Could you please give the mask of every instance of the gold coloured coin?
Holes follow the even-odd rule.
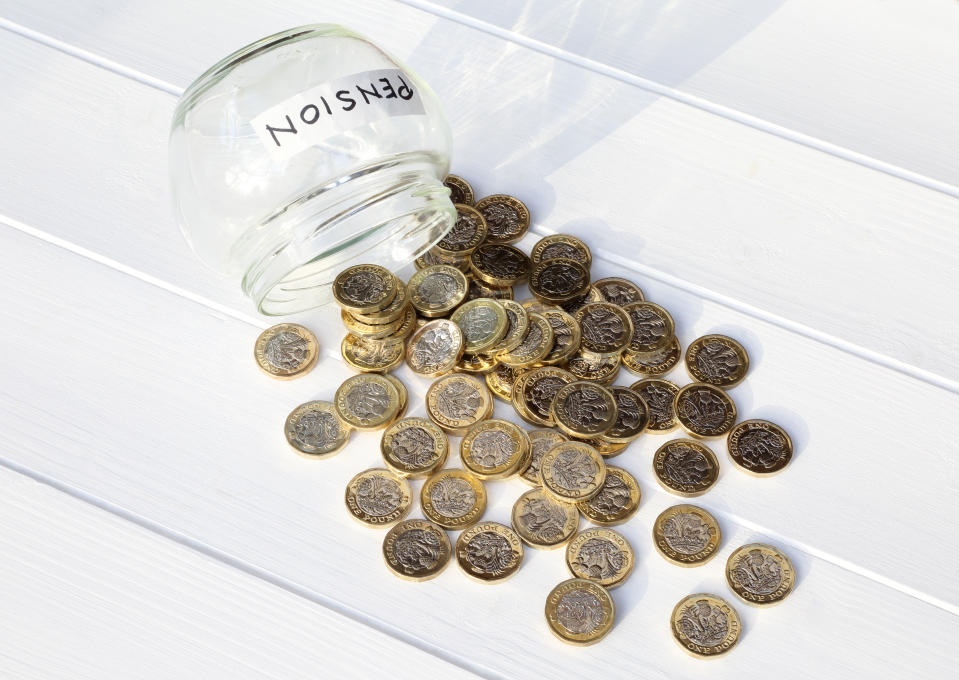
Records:
[[[548,355],[553,346],[553,330],[549,322],[540,314],[530,313],[528,330],[521,343],[513,350],[497,355],[500,362],[507,365],[517,367],[528,367],[540,361]]]
[[[529,285],[530,291],[538,300],[548,303],[559,303],[581,297],[588,292],[590,281],[590,275],[588,267],[576,260],[561,258],[541,261],[533,265],[529,275]]]
[[[446,532],[434,523],[420,519],[409,519],[396,524],[386,535],[383,546],[383,553],[388,568],[399,577],[407,580],[424,581],[434,578],[444,570],[451,560],[452,547]]]
[[[524,551],[521,539],[511,528],[496,522],[482,522],[462,532],[456,543],[457,562],[467,576],[474,580],[484,583],[498,583],[506,580],[518,571],[523,561]]]
[[[581,346],[582,350],[601,356],[621,353],[627,347],[634,332],[633,325],[629,316],[622,307],[608,302],[585,304],[576,313],[574,317],[579,324],[581,331]]]
[[[635,353],[651,353],[667,348],[671,343],[675,333],[675,326],[672,317],[663,307],[651,302],[644,301],[627,304],[622,308],[630,318],[633,330],[627,349]]]
[[[590,285],[587,291],[583,296],[559,303],[559,306],[565,311],[571,315],[575,315],[576,311],[586,304],[606,301],[600,292],[594,285]]]
[[[617,531],[607,528],[591,528],[577,534],[566,547],[566,564],[572,576],[593,581],[609,589],[615,588],[625,582],[634,568],[634,552],[628,540]]]
[[[512,527],[527,545],[536,549],[552,550],[564,546],[578,530],[579,516],[575,506],[557,501],[539,487],[528,491],[519,497],[513,507],[511,515]]]
[[[507,333],[508,318],[505,309],[498,301],[488,298],[479,298],[462,304],[453,313],[449,319],[460,327],[464,337],[464,352],[472,354],[487,352],[497,345]]]
[[[511,399],[518,414],[526,421],[534,425],[547,426],[555,425],[551,410],[554,397],[560,388],[575,381],[575,377],[566,370],[556,367],[539,367],[522,374],[514,383]]]
[[[468,282],[463,272],[452,266],[444,264],[439,264],[420,269],[411,278],[408,284],[408,295],[412,306],[421,316],[430,317],[444,316],[461,304],[466,295]]]
[[[606,460],[621,454],[628,446],[630,442],[614,443],[607,442],[599,438],[591,438],[581,440],[595,448]]]
[[[337,412],[341,419],[357,430],[374,430],[383,428],[395,419],[402,405],[401,395],[395,384],[380,374],[371,373],[357,375],[347,379],[336,391],[334,399]]]
[[[404,384],[396,377],[388,373],[387,373],[382,376],[392,383],[397,390],[400,404],[396,416],[390,422],[394,422],[404,416],[408,406],[408,392]]]
[[[403,362],[405,346],[402,341],[378,341],[347,334],[341,343],[341,353],[344,360],[350,367],[362,372],[388,372]]]
[[[450,266],[460,271],[467,276],[469,272],[469,262],[468,257],[450,257],[444,256],[438,251],[434,249],[430,249],[415,259],[414,264],[417,270],[421,270],[431,266],[444,265]]]
[[[681,354],[681,347],[677,337],[673,336],[672,340],[666,348],[652,353],[643,353],[633,352],[628,348],[622,353],[622,363],[627,369],[635,374],[653,376],[664,375],[677,365]]]
[[[597,281],[593,284],[600,292],[605,300],[612,303],[620,306],[624,306],[631,303],[642,301],[645,299],[643,293],[640,288],[630,281],[619,277],[609,277]]]
[[[559,309],[543,310],[542,315],[550,324],[553,330],[553,345],[549,354],[542,359],[542,363],[548,365],[556,365],[564,362],[579,349],[581,341],[580,327],[576,320],[569,314]]]
[[[350,313],[343,310],[341,313],[341,319],[349,333],[372,340],[376,340],[385,339],[397,333],[404,322],[404,317],[382,324],[368,324],[360,321]]]
[[[612,628],[615,617],[615,605],[610,595],[602,585],[586,579],[572,578],[559,584],[548,594],[545,610],[548,625],[552,633],[563,642],[574,645],[583,646],[594,644],[607,635]]]
[[[722,389],[705,383],[693,383],[680,388],[675,397],[674,409],[678,421],[685,431],[695,437],[704,438],[720,437],[730,432],[736,420],[737,414],[734,402]]]
[[[406,347],[406,363],[414,373],[428,377],[437,377],[451,372],[463,354],[464,342],[463,334],[459,326],[450,320],[441,319],[426,323],[413,333]]]
[[[447,435],[428,419],[413,417],[397,420],[384,431],[381,441],[381,452],[387,466],[396,473],[408,478],[426,477],[443,466],[448,457],[449,445]]]
[[[353,313],[349,315],[358,322],[365,324],[384,324],[392,322],[403,317],[408,307],[408,298],[406,286],[402,281],[395,277],[396,279],[396,293],[390,305],[382,310],[368,314],[361,314]]]
[[[487,226],[484,218],[475,208],[465,204],[454,204],[458,214],[453,226],[446,234],[434,247],[434,251],[441,256],[463,258],[467,256],[487,238]]]
[[[484,354],[468,354],[464,353],[454,368],[454,372],[477,374],[486,374],[498,365],[498,360],[494,357]]]
[[[473,276],[470,272],[467,276],[468,280],[468,288],[466,297],[464,301],[468,301],[479,298],[490,298],[500,300],[513,300],[513,290],[511,286],[497,287],[499,286],[491,286]]]
[[[408,305],[401,319],[401,324],[398,329],[386,336],[379,338],[380,340],[385,341],[395,340],[400,341],[404,340],[409,337],[416,327],[418,318],[414,309]]]
[[[772,476],[782,471],[790,462],[793,452],[792,440],[784,429],[769,421],[758,419],[754,419],[741,422],[733,427],[727,438],[727,450],[730,458],[737,467],[750,474],[761,477]]]
[[[743,380],[748,372],[749,362],[748,355],[744,347],[738,342],[726,336],[713,334],[701,337],[693,341],[686,350],[685,361],[687,371],[694,380],[724,388],[735,386]]]
[[[480,519],[486,508],[487,496],[484,484],[477,478],[465,470],[455,469],[448,469],[436,472],[428,478],[421,489],[420,496],[424,514],[432,521],[447,529],[454,530],[463,529],[474,524]]]
[[[474,192],[470,184],[464,179],[454,174],[448,174],[444,180],[444,185],[450,189],[450,200],[455,204],[462,204],[470,206],[474,205]]]
[[[441,377],[431,385],[426,394],[426,407],[429,418],[447,433],[456,436],[463,436],[469,428],[488,417],[492,410],[492,398],[484,383],[469,375],[454,374]]]
[[[659,378],[648,378],[634,383],[628,388],[637,392],[646,403],[650,418],[647,428],[647,432],[658,434],[670,432],[678,427],[674,405],[675,397],[679,390],[678,386],[670,381]]]
[[[527,432],[531,443],[531,455],[529,465],[520,474],[520,480],[532,487],[541,487],[540,466],[542,456],[554,446],[568,440],[565,436],[555,430],[547,429],[540,429]]]
[[[512,300],[499,300],[507,316],[507,328],[504,337],[489,351],[494,355],[511,351],[521,344],[529,327],[529,315],[525,308],[519,303]]]
[[[523,429],[507,420],[491,419],[474,424],[464,435],[460,445],[460,453],[464,468],[482,480],[507,478],[526,468],[530,462],[531,448],[529,437]]]
[[[594,448],[582,442],[569,441],[557,444],[543,455],[540,462],[540,477],[543,490],[555,499],[561,502],[573,504],[590,499],[601,491],[606,477],[606,463]]]
[[[609,431],[616,423],[617,413],[616,400],[610,391],[597,383],[586,381],[575,381],[558,389],[551,404],[550,412],[557,427],[569,436],[582,439],[601,436]]]
[[[614,526],[624,523],[630,519],[638,509],[641,499],[641,491],[635,478],[625,469],[613,466],[607,466],[606,475],[603,485],[598,494],[590,499],[577,504],[577,509],[588,520],[600,526]]]
[[[340,418],[333,403],[325,401],[309,401],[295,408],[286,419],[283,432],[289,445],[298,453],[306,457],[320,459],[330,457],[339,451],[349,439],[352,428]]]
[[[691,497],[702,495],[718,481],[719,465],[715,455],[709,448],[694,440],[688,439],[675,439],[667,442],[657,449],[653,458],[653,469],[658,482],[667,491],[680,496]]]
[[[412,501],[411,491],[407,480],[388,469],[376,468],[363,471],[352,478],[346,488],[345,500],[347,508],[354,518],[367,525],[375,527],[384,527],[402,519],[410,512]]]
[[[525,372],[526,369],[511,367],[501,363],[497,363],[485,376],[486,383],[493,395],[501,400],[511,403],[513,385],[518,377]]]
[[[673,506],[663,511],[655,521],[653,531],[654,544],[661,555],[671,563],[684,567],[695,567],[706,563],[717,553],[721,539],[721,532],[718,523],[710,513],[702,508],[694,505],[683,504]]]
[[[476,202],[475,207],[485,218],[488,229],[487,242],[493,244],[509,244],[521,240],[528,230],[530,225],[530,214],[526,205],[514,197],[508,195],[498,194],[486,197]]]
[[[740,547],[729,556],[726,566],[726,577],[728,585],[735,595],[748,604],[759,607],[766,607],[778,604],[790,594],[795,584],[795,571],[791,562],[783,552],[773,546],[761,543],[752,543]]]
[[[533,264],[546,260],[560,258],[573,260],[583,264],[588,270],[592,263],[591,251],[583,241],[574,236],[563,234],[555,234],[543,238],[533,246],[530,256]]]
[[[528,298],[520,301],[520,303],[528,313],[534,313],[541,314],[545,311],[560,308],[556,305],[542,302],[534,298]]]
[[[727,601],[718,596],[706,593],[698,593],[685,598],[678,603],[673,610],[670,621],[670,626],[675,640],[687,653],[698,658],[714,658],[726,653],[737,644],[741,631],[741,623],[737,612]]]
[[[520,250],[512,246],[495,244],[487,242],[476,249],[470,256],[470,266],[472,275],[489,285],[500,287],[513,286],[524,282],[529,278],[530,264],[527,255]]]
[[[396,295],[399,281],[389,270],[374,264],[359,264],[347,268],[336,277],[332,285],[333,296],[337,303],[346,311],[359,314],[368,314],[383,310],[389,306]]]
[[[612,385],[609,389],[616,401],[616,419],[612,427],[599,437],[601,439],[613,444],[626,443],[639,437],[645,429],[649,419],[647,406],[641,397],[635,392],[625,387]]]
[[[288,323],[275,325],[263,331],[257,338],[254,348],[254,356],[259,367],[264,373],[276,379],[287,380],[299,377],[309,372],[316,363],[318,355],[318,344],[313,333],[301,325]]]
[[[621,364],[620,355],[600,356],[590,353],[578,352],[569,358],[566,369],[580,380],[594,381],[607,386],[615,379],[619,372]]]

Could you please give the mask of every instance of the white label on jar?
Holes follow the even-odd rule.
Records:
[[[275,159],[284,160],[327,139],[337,133],[388,117],[425,114],[422,99],[408,77],[400,69],[382,69],[358,73],[312,87],[268,109],[251,120],[251,124],[261,141]]]

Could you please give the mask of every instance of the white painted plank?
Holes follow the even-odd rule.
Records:
[[[391,678],[474,678],[478,676],[384,633],[215,560],[61,492],[0,467],[0,598],[4,609],[0,621],[0,675],[12,679],[70,680],[203,678],[239,680],[341,678],[370,678],[382,669],[386,659],[401,661],[390,665]]]
[[[786,136],[810,137],[866,157],[951,185],[953,191],[959,191],[959,165],[952,150],[959,146],[959,86],[953,72],[959,61],[959,5],[949,0],[846,0],[840,3],[827,0],[688,0],[633,3],[610,0],[525,0],[521,2],[491,2],[483,0],[400,0],[474,25],[499,27],[498,33],[541,49],[546,46],[588,65],[602,66],[649,81],[649,85],[698,105],[755,124],[781,127]]]
[[[325,6],[334,18],[362,27],[409,60],[432,83],[446,103],[457,135],[456,170],[475,181],[480,193],[510,190],[530,204],[539,232],[562,230],[587,235],[597,252],[633,264],[643,273],[957,391],[959,386],[959,307],[943,305],[929,291],[959,289],[959,271],[953,254],[959,246],[959,200],[764,133],[505,42],[475,30],[403,6],[373,2]],[[199,268],[176,232],[166,198],[165,138],[172,98],[6,33],[0,44],[7,67],[9,103],[0,114],[0,122],[19,133],[7,143],[9,163],[18,168],[1,197],[0,212],[229,306],[248,310],[237,293]],[[36,5],[26,18],[35,26],[183,85],[219,54],[262,33],[317,18],[316,6],[295,1],[267,7],[231,3],[162,7],[148,3],[128,3],[96,18],[74,2],[55,11]],[[49,182],[50,168],[62,170],[61,182]],[[74,217],[66,223],[56,217],[65,211]]]
[[[684,340],[708,329],[730,330],[745,340],[756,361],[754,375],[733,393],[745,415],[772,416],[791,429],[800,450],[790,470],[774,480],[755,480],[725,467],[717,489],[699,501],[719,516],[725,538],[720,555],[706,567],[686,570],[669,565],[655,554],[648,534],[655,515],[677,500],[655,489],[648,454],[660,439],[649,437],[615,460],[639,477],[646,498],[634,520],[622,528],[640,555],[635,575],[615,595],[621,614],[617,628],[603,644],[587,650],[569,649],[551,638],[542,619],[543,597],[565,574],[561,553],[530,552],[521,572],[508,583],[489,588],[469,583],[455,566],[429,584],[402,583],[386,571],[379,553],[383,534],[356,525],[343,508],[342,489],[355,471],[378,463],[377,432],[356,435],[343,453],[327,461],[306,461],[287,451],[279,426],[288,410],[302,399],[329,396],[347,372],[339,362],[324,360],[310,377],[284,384],[259,375],[248,354],[257,329],[11,229],[1,230],[0,250],[17,254],[0,273],[8,301],[0,310],[0,410],[4,460],[155,524],[249,570],[283,579],[318,601],[359,612],[386,628],[403,630],[425,646],[438,647],[482,673],[524,677],[569,675],[616,676],[626,663],[646,677],[701,677],[704,667],[671,643],[666,622],[672,606],[682,595],[707,589],[725,593],[721,567],[733,547],[754,539],[774,540],[790,552],[800,573],[799,589],[787,603],[769,613],[741,609],[747,631],[741,648],[709,672],[732,677],[775,665],[781,677],[809,677],[854,667],[875,677],[897,677],[921,667],[932,676],[949,670],[955,656],[940,643],[958,633],[959,619],[934,597],[956,601],[955,581],[940,538],[955,533],[955,520],[936,511],[954,499],[955,473],[940,465],[934,478],[927,471],[950,445],[936,426],[957,409],[954,397],[910,381],[881,378],[870,367],[776,329],[756,326],[735,315],[653,284],[649,293],[675,311]],[[512,501],[526,488],[514,481],[490,484],[489,518],[506,522]],[[421,413],[426,382],[402,373],[411,388],[412,412]],[[330,314],[315,314],[309,321],[328,343]],[[863,407],[836,387],[851,376],[853,392],[869,395]],[[899,423],[920,421],[931,427],[903,435]],[[840,404],[855,428],[835,418]],[[823,372],[818,383],[809,377],[811,364]],[[910,466],[900,466],[903,450],[910,450]],[[513,417],[501,404],[496,414]]]

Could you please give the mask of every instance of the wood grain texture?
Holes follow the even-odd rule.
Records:
[[[165,8],[144,2],[101,5],[99,14],[77,3],[55,8],[5,1],[6,16],[180,86],[230,49],[269,31],[325,17],[359,27],[409,61],[431,83],[445,103],[457,136],[454,169],[475,182],[480,194],[508,190],[529,203],[539,232],[604,233],[611,248],[593,239],[596,251],[663,281],[959,392],[959,335],[959,306],[943,306],[928,291],[959,288],[959,272],[952,255],[959,246],[959,200],[664,98],[427,13],[382,0],[347,5],[292,2],[264,6],[241,0]],[[165,138],[172,99],[10,35],[2,36],[12,72],[26,74],[2,119],[22,131],[10,147],[11,162],[23,169],[0,209],[7,215],[62,236],[68,226],[42,217],[84,210],[95,227],[69,224],[70,239],[169,282],[198,282],[203,294],[242,306],[237,294],[202,271],[176,236],[165,191]],[[102,195],[115,188],[131,194],[132,231],[122,220],[106,220]],[[44,183],[46,164],[34,162],[41,152],[59,164],[76,163],[65,188]],[[95,92],[122,92],[118,106],[105,107]],[[129,243],[149,235],[160,235],[152,251]],[[60,149],[76,147],[78,153],[65,159]],[[54,113],[69,103],[71,117]],[[169,50],[175,42],[189,49]]]

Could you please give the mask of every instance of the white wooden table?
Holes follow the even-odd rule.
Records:
[[[3,178],[0,184],[0,400],[0,676],[7,678],[192,678],[443,677],[955,677],[959,631],[957,422],[959,399],[959,5],[953,0],[648,0],[641,2],[395,0],[0,1],[0,65]],[[508,191],[530,204],[537,235],[563,230],[583,236],[594,249],[596,275],[628,275],[674,313],[682,345],[708,331],[726,332],[744,341],[754,361],[751,376],[731,393],[744,416],[775,419],[791,431],[799,451],[787,472],[771,480],[751,479],[724,463],[719,485],[699,501],[719,518],[724,536],[721,554],[705,567],[679,570],[656,555],[649,536],[654,516],[677,500],[658,489],[649,460],[662,438],[644,437],[616,460],[639,478],[644,494],[639,514],[622,529],[639,552],[636,573],[615,593],[617,625],[602,645],[566,648],[548,634],[542,614],[545,594],[566,575],[561,554],[530,551],[519,576],[495,588],[469,583],[454,566],[428,585],[392,578],[380,561],[381,533],[356,527],[342,507],[342,489],[352,473],[378,463],[377,433],[355,437],[346,451],[326,462],[303,461],[287,451],[279,424],[295,403],[330,396],[348,372],[337,357],[341,328],[332,309],[301,316],[324,343],[322,363],[308,378],[285,384],[264,379],[250,360],[252,341],[271,321],[257,316],[236,288],[202,269],[176,231],[167,196],[165,140],[177,94],[202,70],[233,49],[282,28],[319,21],[344,23],[365,33],[411,64],[443,99],[455,130],[455,171],[473,181],[479,194]],[[734,547],[755,539],[781,545],[798,567],[798,588],[785,604],[767,611],[738,606],[745,628],[739,648],[719,662],[690,659],[671,641],[667,616],[680,596],[704,590],[728,595],[721,567]],[[505,522],[520,485],[491,483],[488,518]],[[417,414],[427,384],[401,370]]]

